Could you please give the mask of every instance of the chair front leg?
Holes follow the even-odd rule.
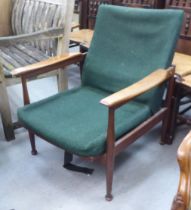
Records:
[[[112,192],[113,175],[114,165],[115,160],[114,157],[114,153],[115,135],[115,124],[114,126],[115,113],[113,109],[109,109],[108,125],[107,136],[107,143],[106,160],[106,195],[105,197],[107,201],[111,201],[113,199]]]
[[[21,76],[22,87],[23,91],[23,97],[24,105],[26,105],[30,104],[30,100],[28,91],[27,82],[27,77],[23,76]],[[31,150],[32,148],[31,153],[33,155],[37,155],[37,153],[35,141],[35,135],[32,131],[28,130],[29,137],[31,145]]]
[[[31,153],[33,155],[37,155],[37,153],[35,141],[35,134],[33,132],[29,131],[28,132],[29,136],[31,145],[31,150],[32,148]]]

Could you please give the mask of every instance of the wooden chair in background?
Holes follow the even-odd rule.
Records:
[[[5,37],[0,37],[0,111],[2,118],[5,136],[7,140],[14,139],[14,129],[18,126],[12,122],[8,97],[6,87],[21,81],[17,78],[12,75],[12,71],[16,68],[35,63],[46,59],[50,57],[68,52],[69,40],[69,36],[71,29],[74,6],[74,0],[29,0],[31,1],[23,0],[14,0],[12,6],[10,19],[11,23],[12,35]],[[59,71],[59,89],[63,89],[67,87],[67,77],[63,71]]]
[[[122,0],[79,0],[81,5],[80,8],[80,23],[81,29],[94,29],[97,14],[99,5],[104,4],[118,5],[121,6],[130,7],[149,8],[164,8],[165,4],[165,0]]]
[[[174,60],[174,64],[177,65],[178,69],[180,69],[180,71],[176,71],[177,75],[173,97],[173,102],[172,113],[171,118],[172,118],[170,131],[169,132],[170,142],[174,138],[176,129],[178,125],[187,124],[191,125],[191,118],[189,112],[188,112],[191,108],[191,5],[189,0],[180,0],[176,1],[172,0],[168,0],[170,1],[167,1],[166,8],[175,9],[182,9],[184,12],[184,17],[181,31],[180,36],[177,47],[177,52],[178,52],[176,57]],[[180,54],[180,53],[184,53],[185,54]]]
[[[189,133],[185,138],[181,144],[179,148],[177,153],[177,157],[180,169],[180,175],[179,184],[178,188],[177,193],[174,199],[171,210],[190,210],[191,206],[191,132],[189,132]]]

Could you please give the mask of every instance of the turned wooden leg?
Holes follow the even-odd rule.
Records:
[[[9,141],[15,139],[14,131],[14,127],[12,122],[11,113],[8,97],[8,96],[5,84],[4,85],[3,81],[0,81],[0,110],[2,121],[5,137],[7,141]]]
[[[33,155],[37,155],[37,153],[35,141],[35,136],[33,132],[29,131],[29,133],[28,131],[31,145],[31,150],[32,148],[31,153]]]

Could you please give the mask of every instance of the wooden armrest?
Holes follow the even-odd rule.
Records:
[[[61,68],[62,68],[65,66],[79,62],[81,62],[84,58],[85,54],[80,53],[76,52],[78,53],[71,53],[65,54],[58,56],[52,57],[46,60],[40,62],[15,69],[10,73],[14,76],[23,76],[28,77],[45,73]]]
[[[175,68],[171,67],[167,70],[161,69],[159,69],[147,76],[141,80],[128,87],[121,90],[101,100],[100,103],[108,107],[112,108],[116,108],[124,104],[138,96],[159,85],[171,77],[174,73],[174,69]]]
[[[0,38],[0,46],[6,46],[15,44],[29,41],[40,40],[54,38],[58,37],[63,35],[64,31],[64,28],[51,28],[44,30],[36,32],[35,32],[28,34],[24,34],[15,36],[1,37]]]

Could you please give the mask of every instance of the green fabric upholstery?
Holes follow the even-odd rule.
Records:
[[[85,62],[82,87],[62,93],[24,107],[18,110],[18,116],[23,125],[46,139],[50,142],[72,153],[85,156],[95,156],[103,153],[105,149],[108,120],[108,112],[107,108],[99,103],[100,100],[111,93],[119,90],[137,81],[158,68],[167,68],[171,63],[182,20],[183,12],[179,11],[163,10],[155,10],[133,9],[110,6],[101,6],[98,14],[94,37],[88,54]],[[115,114],[115,120],[116,138],[131,130],[144,121],[158,109],[161,103],[164,87],[160,87],[140,97],[117,110]]]
[[[111,92],[115,92],[134,83],[155,70],[159,68],[165,68],[170,67],[174,53],[174,51],[182,22],[183,12],[178,10],[171,10],[141,9],[120,7],[108,6],[101,6],[98,13],[96,23],[94,36],[86,60],[83,71],[83,84]],[[163,88],[158,88],[148,94],[145,94],[137,99],[149,104],[154,113],[161,106],[163,91],[164,93],[164,85]]]
[[[107,108],[99,103],[101,99],[108,95],[108,92],[103,91],[89,87],[82,87],[74,90],[59,94],[54,96],[21,108],[18,112],[19,120],[28,128],[29,128],[39,135],[42,136],[52,143],[75,154],[86,156],[95,156],[103,153],[105,149],[107,131],[108,115]],[[131,102],[120,108],[116,113],[116,117],[115,121],[116,127],[116,137],[119,137],[126,132],[130,130],[146,119],[152,114],[148,106],[141,103]]]

